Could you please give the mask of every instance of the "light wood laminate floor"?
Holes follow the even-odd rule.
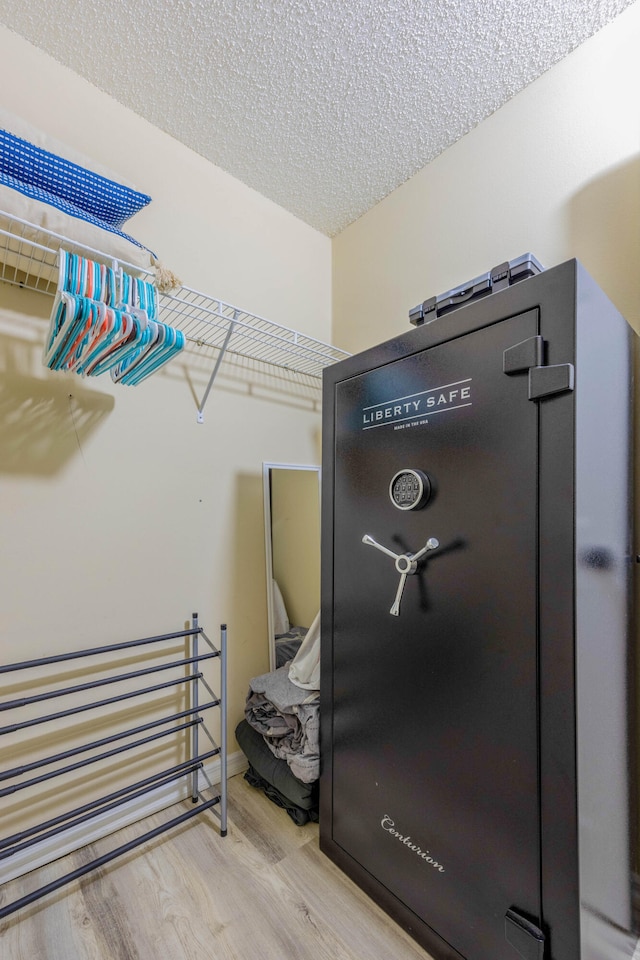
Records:
[[[286,814],[245,782],[241,775],[229,780],[229,831],[226,838],[220,838],[217,819],[207,812],[0,922],[0,954],[4,960],[302,960],[429,960],[429,956],[394,923],[318,850],[318,825],[296,826]],[[5,885],[0,893],[0,902],[7,903],[148,830],[180,811],[177,806]]]

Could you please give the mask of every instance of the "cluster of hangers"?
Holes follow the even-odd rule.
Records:
[[[43,362],[50,369],[71,372],[84,376],[97,376],[109,370],[114,382],[135,386],[162,367],[186,346],[184,333],[161,322],[158,318],[157,290],[151,283],[129,275],[120,268],[116,271],[109,267],[61,249],[59,253],[59,281],[51,315],[49,332],[45,344]]]

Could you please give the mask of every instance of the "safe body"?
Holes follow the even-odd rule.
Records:
[[[325,370],[323,408],[321,787],[320,845],[322,849],[438,960],[631,960],[635,946],[632,888],[636,859],[637,799],[635,793],[636,728],[633,684],[631,456],[631,330],[577,261],[570,261],[509,287]]]

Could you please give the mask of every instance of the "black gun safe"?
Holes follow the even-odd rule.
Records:
[[[636,944],[632,883],[636,864],[636,727],[633,684],[631,457],[631,330],[579,263],[569,261],[469,304],[325,370],[323,409],[321,849],[438,960],[631,960]]]

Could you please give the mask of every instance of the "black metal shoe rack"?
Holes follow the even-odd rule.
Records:
[[[222,837],[227,833],[227,737],[226,706],[227,626],[220,626],[220,644],[217,649],[198,623],[198,615],[193,613],[190,629],[0,666],[0,676],[12,675],[20,682],[28,670],[34,670],[41,684],[39,668],[98,657],[101,670],[105,667],[105,659],[121,651],[137,651],[140,647],[148,663],[149,651],[157,651],[159,662],[152,665],[0,702],[0,711],[19,716],[21,711],[51,700],[81,694],[83,701],[58,711],[35,716],[0,727],[0,749],[4,736],[48,724],[77,715],[79,731],[86,722],[85,713],[99,710],[101,724],[115,706],[132,699],[134,708],[141,697],[159,694],[175,692],[186,699],[187,708],[117,732],[105,737],[83,742],[65,751],[40,757],[32,762],[0,771],[0,803],[10,796],[91,766],[158,741],[171,742],[178,751],[186,751],[187,759],[78,807],[0,839],[0,861],[90,821],[95,818],[186,777],[194,807],[153,829],[14,901],[0,906],[0,920],[83,876],[206,810],[214,808]],[[90,692],[91,698],[106,685],[136,681],[162,671],[177,674],[170,679],[118,693],[113,697],[84,700],[84,692]],[[215,756],[220,758],[220,792],[209,800],[201,796],[198,785],[205,763]],[[219,660],[219,695],[215,694],[202,672],[201,663],[215,658]],[[213,708],[220,709],[220,742],[214,741],[202,715]],[[179,659],[166,659],[167,645],[184,637],[186,655]],[[210,748],[200,753],[199,731],[206,734]],[[199,641],[202,637],[207,649],[200,653]],[[29,776],[55,764],[55,769]],[[200,687],[209,697],[200,699]],[[67,761],[90,752],[88,757]],[[175,705],[177,697],[170,697],[170,702]]]

